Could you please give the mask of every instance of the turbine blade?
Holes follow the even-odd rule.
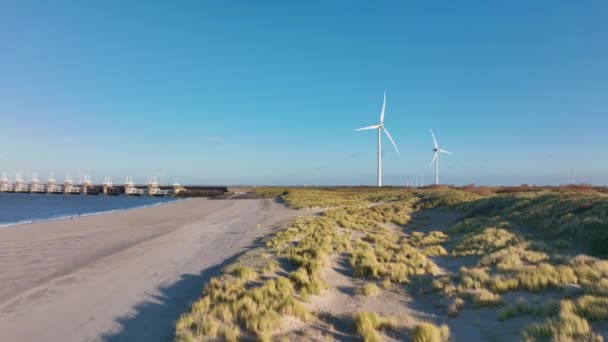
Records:
[[[438,152],[435,152],[434,156],[429,166],[429,168],[432,167],[438,157]]]
[[[355,129],[355,131],[359,131],[366,130],[376,129],[380,127],[382,125],[376,124],[378,125],[374,125],[370,126],[357,129]]]
[[[434,146],[437,150],[438,148],[438,144],[433,132],[432,129],[430,130],[434,144]]]
[[[392,143],[397,153],[400,154],[399,150],[398,150],[397,146],[391,136],[387,129],[383,126],[382,127],[383,129],[389,139]]]
[[[439,151],[446,154],[454,156],[453,155],[453,154],[446,150],[440,149],[439,150]]]
[[[383,104],[380,119],[380,125],[384,124],[383,123],[384,116],[385,112],[386,96],[386,92],[384,92]]]

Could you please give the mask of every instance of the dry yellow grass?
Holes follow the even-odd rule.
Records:
[[[490,280],[490,276],[487,268],[472,268],[460,267],[460,280],[462,288],[467,289],[481,289],[486,288]]]
[[[381,291],[379,287],[376,284],[372,283],[366,283],[365,285],[358,287],[355,291],[356,294],[367,296],[375,296],[379,295]]]
[[[434,246],[429,246],[424,248],[422,251],[423,254],[427,256],[443,256],[448,255],[447,249],[446,251],[442,246],[436,245],[432,245]]]
[[[412,246],[421,247],[433,245],[437,245],[449,241],[449,236],[442,232],[438,231],[432,231],[426,234],[419,232],[412,232],[409,236],[408,241]]]
[[[592,330],[587,320],[608,320],[608,261],[586,256],[573,258],[561,257],[545,246],[527,241],[512,228],[528,227],[538,233],[568,243],[561,246],[592,240],[595,252],[608,251],[602,243],[608,241],[604,228],[608,223],[608,196],[601,194],[559,194],[546,190],[532,192],[498,195],[482,198],[469,192],[447,189],[420,190],[408,192],[396,189],[371,190],[367,189],[274,189],[261,191],[265,196],[281,196],[287,204],[295,208],[330,207],[318,217],[298,218],[289,228],[274,235],[267,243],[269,257],[259,267],[237,266],[231,268],[223,275],[210,281],[202,298],[193,304],[191,311],[176,321],[176,338],[182,340],[219,338],[231,341],[254,336],[260,340],[270,340],[280,324],[282,315],[292,315],[306,322],[315,318],[299,302],[320,291],[326,285],[321,275],[331,255],[349,256],[355,276],[378,279],[357,289],[357,294],[374,295],[380,292],[378,284],[385,290],[437,272],[437,267],[427,256],[442,256],[448,253],[442,244],[454,245],[452,256],[481,256],[478,266],[460,269],[458,277],[443,276],[433,279],[432,288],[453,299],[448,308],[448,315],[453,317],[466,307],[491,307],[503,304],[501,293],[516,290],[536,292],[565,288],[569,285],[581,285],[583,296],[575,292],[571,301],[562,301],[560,307],[554,302],[544,305],[517,302],[500,310],[499,319],[527,314],[551,316],[545,323],[530,326],[523,331],[524,339],[595,340],[599,338]],[[441,232],[404,234],[398,227],[410,223],[414,209],[441,207],[463,211],[466,218],[448,229],[449,236]],[[395,323],[374,313],[362,312],[355,317],[357,332],[367,341],[380,341],[382,329],[395,328]],[[411,333],[419,341],[444,341],[448,339],[447,329],[421,322]],[[285,260],[296,266],[288,277],[279,277],[277,258]]]
[[[490,307],[502,305],[503,303],[500,295],[496,294],[485,289],[479,289],[470,293],[473,303],[474,308],[486,307]]]
[[[516,270],[523,266],[528,265],[537,264],[544,261],[548,261],[549,257],[545,252],[530,250],[529,247],[529,243],[523,242],[513,246],[509,246],[499,250],[490,254],[484,255],[480,262],[481,265],[487,266],[496,265],[498,272],[507,272]]]
[[[377,314],[373,312],[361,312],[356,315],[355,320],[355,326],[358,333],[365,342],[381,342],[382,340],[378,332],[379,330],[388,329],[395,329],[397,325],[394,319],[386,317],[382,317]]]
[[[557,317],[552,319],[548,319],[545,323],[539,324],[534,324],[527,327],[523,332],[523,336],[524,340],[529,341],[543,340],[548,339],[560,341],[604,341],[601,336],[592,331],[591,327],[586,319],[576,314],[574,305],[569,299],[561,302],[559,313]]]
[[[523,298],[519,298],[516,303],[507,306],[499,311],[498,316],[499,320],[505,320],[514,317],[524,315],[534,315],[546,317],[556,315],[559,311],[560,305],[559,301],[552,300],[546,301],[542,303],[532,304],[527,303]]]
[[[458,292],[458,288],[455,285],[450,277],[451,276],[440,276],[442,277],[435,278],[432,282],[432,288],[437,291],[438,291],[445,296],[449,297],[453,295]]]
[[[608,298],[588,295],[586,295],[577,299],[574,303],[575,308],[574,311],[579,315],[593,321],[600,320],[608,320]]]
[[[465,305],[465,301],[461,298],[457,297],[450,305],[448,308],[448,315],[451,317],[456,317]]]
[[[449,340],[449,329],[447,325],[436,326],[435,324],[427,322],[422,322],[415,326],[411,333],[411,338],[412,342],[444,342]]]
[[[455,246],[452,253],[457,256],[478,255],[483,255],[491,253],[509,245],[514,244],[521,240],[521,238],[505,229],[491,227],[485,229],[480,233],[477,232],[468,234],[462,241]]]

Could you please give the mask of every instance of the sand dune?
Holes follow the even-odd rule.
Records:
[[[162,206],[89,217],[17,226],[0,229],[0,341],[160,341],[171,340],[172,323],[187,307],[189,302],[199,296],[206,280],[218,272],[221,265],[256,242],[256,238],[269,234],[273,225],[296,215],[297,211],[289,209],[270,200],[240,200],[210,201],[202,199],[192,199]],[[257,222],[261,224],[261,230],[256,229]]]

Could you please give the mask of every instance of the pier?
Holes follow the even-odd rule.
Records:
[[[116,185],[113,184],[110,177],[105,177],[103,184],[94,184],[89,176],[84,176],[77,185],[73,180],[71,174],[67,174],[62,185],[55,180],[53,173],[50,173],[48,178],[45,183],[39,180],[35,171],[29,181],[25,181],[21,173],[17,173],[13,182],[4,171],[0,180],[0,193],[21,193],[44,194],[85,195],[97,195],[116,196],[120,195],[133,196],[148,196],[159,197],[172,196],[186,189],[176,182],[171,185],[164,185],[160,184],[156,181],[156,177],[151,177],[148,184],[136,184],[131,177],[127,177],[124,184]]]

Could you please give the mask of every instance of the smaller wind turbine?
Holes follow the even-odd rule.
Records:
[[[430,130],[433,139],[434,147],[433,152],[434,150],[434,156],[429,167],[433,165],[434,162],[435,166],[435,184],[438,185],[439,183],[439,155],[440,153],[444,153],[449,155],[453,155],[452,154],[446,150],[439,148],[437,141],[432,130]]]

